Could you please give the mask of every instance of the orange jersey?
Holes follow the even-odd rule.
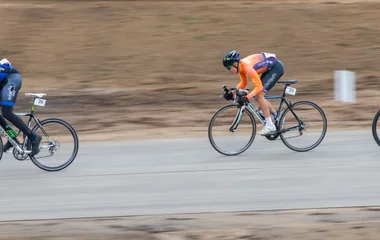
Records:
[[[263,90],[263,86],[259,75],[271,69],[271,68],[276,62],[276,55],[271,53],[260,52],[262,53],[250,55],[242,59],[239,64],[239,69],[240,83],[235,88],[242,89],[246,88],[248,81],[248,76],[250,77],[254,85],[253,89],[247,96],[248,100],[254,96],[255,96]]]

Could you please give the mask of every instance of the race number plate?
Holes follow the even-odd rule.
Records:
[[[265,58],[269,58],[272,57],[276,58],[276,55],[272,53],[263,52],[263,53],[265,57]]]
[[[34,102],[35,105],[44,107],[46,103],[46,100],[45,99],[37,98],[36,98]]]
[[[288,87],[287,87],[285,92],[287,93],[285,94],[295,95],[296,93],[296,88]]]

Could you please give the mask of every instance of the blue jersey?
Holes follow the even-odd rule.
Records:
[[[5,63],[1,64],[0,62],[0,82],[4,80],[4,79],[8,77],[9,74],[14,73],[18,73],[18,72],[12,65],[8,63]]]

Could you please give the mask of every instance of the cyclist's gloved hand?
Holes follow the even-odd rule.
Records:
[[[239,94],[240,96],[247,95],[248,95],[249,92],[247,90],[243,89],[239,89],[238,92],[239,90]]]
[[[232,100],[233,98],[233,96],[232,92],[225,91],[223,95],[223,97],[227,100]]]

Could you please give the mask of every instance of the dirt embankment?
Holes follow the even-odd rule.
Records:
[[[48,101],[45,109],[37,108],[42,117],[55,116],[64,118],[74,125],[84,139],[155,137],[205,135],[208,122],[215,111],[227,102],[219,97],[222,85],[235,86],[238,82],[238,76],[227,73],[221,65],[222,56],[231,49],[238,49],[243,56],[260,51],[274,52],[285,64],[286,70],[283,79],[298,79],[296,96],[290,98],[294,100],[302,99],[316,101],[327,114],[330,129],[337,127],[352,127],[369,128],[371,120],[378,109],[380,81],[378,76],[380,53],[380,28],[378,11],[380,2],[328,1],[136,1],[16,1],[0,1],[0,13],[3,19],[0,39],[3,44],[0,55],[7,58],[22,72],[24,80],[16,109],[24,112],[30,101],[22,95],[26,92],[46,92]],[[345,69],[357,72],[358,102],[353,104],[335,102],[333,94],[333,70]],[[271,94],[279,94],[283,86],[277,85]]]

